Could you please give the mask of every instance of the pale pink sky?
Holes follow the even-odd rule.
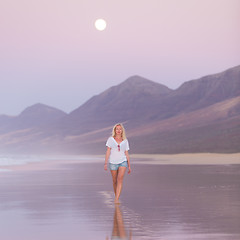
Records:
[[[0,114],[18,114],[25,108],[38,102],[53,106],[68,112],[78,107],[94,95],[98,94],[111,86],[119,84],[127,78],[137,74],[175,89],[185,81],[195,79],[210,74],[219,72],[240,64],[240,0],[123,0],[119,1],[111,0],[9,0],[0,0],[0,7],[0,110]],[[107,22],[107,27],[105,31],[100,32],[95,29],[94,22],[97,18],[104,18]]]

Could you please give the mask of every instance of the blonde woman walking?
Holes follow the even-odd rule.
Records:
[[[127,168],[128,166],[128,173],[130,174],[131,172],[130,161],[128,152],[129,148],[129,144],[125,134],[125,130],[122,124],[118,123],[113,128],[111,137],[109,137],[106,143],[107,149],[105,159],[104,169],[107,170],[107,164],[109,160],[109,167],[111,171],[113,183],[113,187],[115,195],[115,203],[119,205],[119,198],[122,190],[123,180]]]

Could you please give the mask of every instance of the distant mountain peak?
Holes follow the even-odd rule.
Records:
[[[37,103],[33,105],[26,108],[26,109],[21,112],[20,116],[32,114],[46,114],[57,113],[57,112],[62,114],[63,115],[67,114],[61,110],[58,109],[41,103]]]
[[[133,75],[125,80],[125,81],[114,87],[117,88],[124,88],[128,89],[133,88],[136,90],[134,91],[144,91],[145,93],[149,92],[151,94],[166,94],[172,91],[171,89],[164,85],[150,80],[146,78],[142,77],[138,75]]]
[[[138,75],[134,75],[132,76],[131,76],[124,81],[123,83],[133,83],[148,82],[154,82],[146,78],[142,77]]]
[[[149,84],[155,84],[164,86],[162,84],[158,83],[143,77],[138,75],[134,75],[132,76],[131,76],[124,81],[120,84],[118,85],[129,84],[144,84],[142,83]]]

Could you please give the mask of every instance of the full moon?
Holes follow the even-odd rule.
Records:
[[[103,19],[97,19],[95,22],[95,26],[97,30],[101,31],[105,30],[106,26],[107,25],[105,20]]]

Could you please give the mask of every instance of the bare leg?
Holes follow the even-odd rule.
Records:
[[[127,236],[125,231],[125,227],[124,225],[122,213],[118,205],[115,205],[115,212],[117,224],[119,237],[122,238],[126,238]]]
[[[125,226],[124,225],[122,213],[119,207],[119,205],[115,205],[114,223],[113,227],[112,236],[112,237],[116,237],[125,238],[127,237],[125,230]]]
[[[117,177],[117,184],[115,198],[115,203],[119,203],[119,199],[122,189],[124,175],[127,168],[125,167],[119,167]]]
[[[117,182],[118,170],[111,170],[112,177],[113,183],[113,187],[115,195],[116,196]]]

